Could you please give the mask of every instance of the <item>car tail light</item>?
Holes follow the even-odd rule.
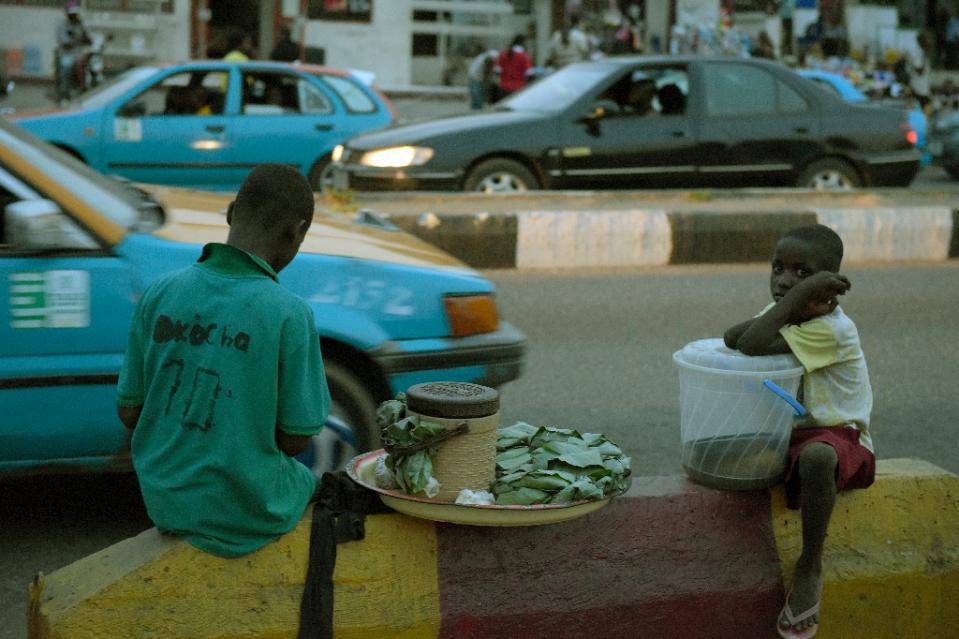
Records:
[[[463,296],[448,296],[444,298],[445,309],[451,328],[453,337],[461,337],[477,334],[493,332],[498,329],[498,320],[496,304],[491,295],[465,295]]]
[[[911,145],[915,146],[918,141],[918,135],[916,131],[907,123],[903,123],[901,126],[903,132],[906,139]]]

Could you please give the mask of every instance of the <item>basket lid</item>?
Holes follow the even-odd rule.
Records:
[[[469,418],[486,417],[499,411],[499,395],[495,389],[478,384],[459,382],[429,382],[415,385],[407,389],[407,402],[409,410],[425,415],[441,418]]]
[[[722,338],[709,338],[695,341],[688,344],[674,355],[679,362],[716,370],[749,372],[756,371],[768,372],[789,371],[802,366],[793,354],[784,354],[757,356],[749,356],[727,347]]]

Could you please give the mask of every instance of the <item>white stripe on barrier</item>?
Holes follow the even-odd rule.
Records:
[[[517,212],[518,222],[516,264],[518,268],[540,267],[545,268],[621,266],[651,266],[668,264],[671,252],[671,232],[667,213],[661,210],[572,211],[541,211]]]
[[[831,228],[839,234],[844,244],[844,263],[850,263],[873,261],[922,260],[947,260],[952,234],[952,212],[949,208],[937,207],[906,207],[908,208],[815,209],[819,222]]]

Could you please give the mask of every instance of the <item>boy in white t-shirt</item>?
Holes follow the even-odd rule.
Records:
[[[770,288],[774,301],[756,316],[725,331],[725,344],[750,356],[792,352],[804,366],[803,399],[808,415],[796,423],[790,444],[785,484],[789,508],[801,507],[803,548],[795,568],[793,583],[777,625],[778,634],[787,639],[807,639],[816,634],[822,583],[822,558],[823,546],[837,491],[867,487],[874,482],[875,460],[869,429],[872,393],[856,327],[837,304],[837,297],[850,289],[849,279],[838,273],[843,253],[842,239],[828,227],[816,224],[790,230],[778,242],[773,256]]]

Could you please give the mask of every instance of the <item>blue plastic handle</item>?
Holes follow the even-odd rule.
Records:
[[[788,392],[770,380],[768,378],[762,382],[764,386],[788,403],[794,410],[796,416],[804,416],[808,412],[800,402]]]

